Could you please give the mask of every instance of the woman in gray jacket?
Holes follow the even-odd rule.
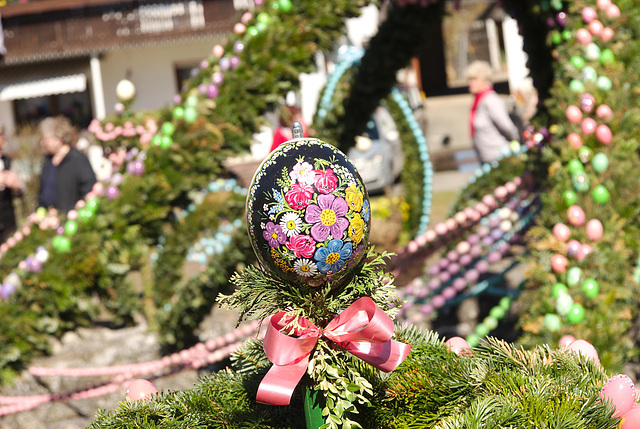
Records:
[[[467,76],[470,93],[476,96],[470,114],[471,135],[474,147],[478,155],[479,160],[484,163],[490,163],[498,158],[503,147],[507,147],[512,140],[519,140],[518,129],[511,119],[506,105],[500,96],[493,90],[491,66],[487,62],[481,61],[474,61],[467,67]]]

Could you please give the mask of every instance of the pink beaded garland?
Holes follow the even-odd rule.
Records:
[[[503,186],[499,186],[495,189],[494,194],[500,201],[504,201],[506,198],[508,194],[508,193],[507,189]]]
[[[447,233],[448,229],[445,223],[443,222],[439,222],[441,223],[436,224],[434,228],[437,235],[442,236],[443,236]]]

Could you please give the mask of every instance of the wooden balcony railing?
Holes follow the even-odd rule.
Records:
[[[178,39],[195,39],[232,31],[237,13],[231,0],[189,0],[157,1],[142,0],[134,1],[107,2],[62,10],[49,10],[45,12],[25,14],[5,13],[0,9],[7,52],[3,60],[6,65],[82,56],[118,49],[130,46],[156,44]]]

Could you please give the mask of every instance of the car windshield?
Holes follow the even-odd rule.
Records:
[[[368,121],[366,129],[364,133],[364,134],[372,140],[378,140],[379,138],[379,134],[376,125],[375,121],[372,119]]]

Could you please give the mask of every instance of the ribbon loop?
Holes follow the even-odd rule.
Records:
[[[393,321],[368,297],[362,297],[349,306],[337,316],[322,330],[304,317],[289,315],[285,312],[276,313],[269,321],[263,345],[266,355],[273,364],[259,386],[256,398],[257,402],[274,405],[288,405],[295,388],[307,370],[310,355],[318,340],[322,336],[345,347],[350,353],[378,369],[387,372],[393,371],[409,354],[411,346],[391,339],[394,329]],[[288,325],[293,325],[290,336],[283,332]]]

